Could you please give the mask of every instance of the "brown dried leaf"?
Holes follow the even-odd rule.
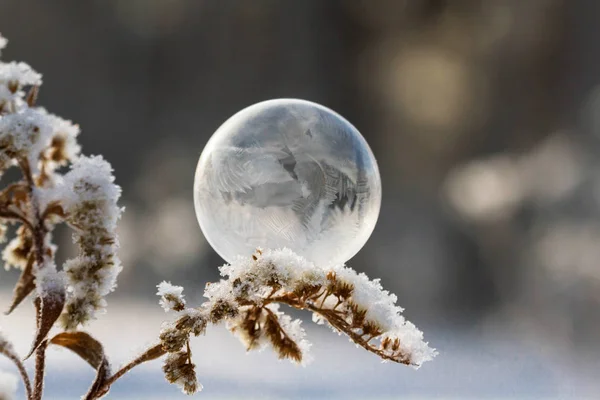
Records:
[[[66,294],[64,287],[60,291],[56,290],[51,293],[45,293],[43,297],[36,297],[34,304],[36,309],[37,323],[37,331],[29,354],[24,358],[27,359],[34,353],[36,349],[47,336],[52,327],[61,314],[65,303]]]
[[[74,332],[65,332],[55,335],[50,341],[51,344],[58,345],[67,348],[75,353],[90,364],[94,369],[98,369],[101,365],[105,358],[102,344],[91,336],[85,332],[78,331]]]
[[[35,278],[33,274],[33,262],[34,258],[30,255],[29,259],[18,280],[13,291],[13,298],[10,308],[4,313],[7,315],[11,313],[35,288]]]
[[[302,362],[302,353],[297,343],[288,336],[279,323],[277,316],[273,313],[267,310],[266,320],[264,326],[265,332],[278,354],[280,359],[288,358],[298,363]]]
[[[237,333],[243,344],[245,344],[248,351],[252,350],[258,347],[260,343],[260,339],[264,333],[261,327],[262,323],[264,322],[265,316],[262,308],[255,306],[245,311],[241,317],[239,323],[231,328],[232,331]]]

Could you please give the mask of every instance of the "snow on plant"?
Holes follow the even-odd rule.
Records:
[[[179,385],[187,395],[201,390],[192,359],[190,337],[202,335],[209,325],[224,324],[250,350],[271,347],[279,357],[304,365],[310,360],[310,346],[300,320],[294,320],[282,311],[281,305],[311,312],[315,322],[328,324],[334,331],[347,335],[354,343],[384,360],[419,367],[437,354],[423,340],[422,333],[402,316],[394,295],[384,290],[379,283],[342,265],[322,268],[285,249],[260,251],[221,267],[222,281],[206,285],[204,294],[207,300],[197,307],[189,307],[183,297],[183,288],[164,282],[157,286],[162,309],[178,314],[174,321],[163,324],[156,344],[117,371],[112,370],[100,342],[79,329],[104,311],[107,305],[104,297],[115,289],[117,277],[122,268],[117,253],[119,245],[116,228],[123,209],[117,204],[122,191],[114,182],[111,165],[100,156],[90,157],[81,155],[77,139],[79,127],[35,105],[42,76],[25,63],[0,63],[0,176],[11,167],[19,168],[23,179],[5,185],[0,191],[0,241],[6,241],[7,225],[17,225],[14,238],[5,245],[2,255],[6,268],[21,269],[8,314],[32,294],[36,312],[37,328],[28,357],[35,355],[35,373],[32,383],[22,361],[6,338],[0,334],[0,352],[15,364],[22,379],[28,400],[41,400],[43,395],[46,348],[51,345],[66,347],[88,362],[98,372],[84,399],[101,399],[108,393],[111,385],[139,364],[165,356],[163,370],[167,381]],[[57,249],[50,237],[57,224],[65,224],[73,230],[73,238],[79,249],[77,256],[58,268],[54,260]],[[0,398],[10,398],[14,388],[0,384]],[[55,325],[64,331],[50,338],[48,334]],[[71,165],[64,175],[56,168]],[[0,51],[7,41],[0,36]]]

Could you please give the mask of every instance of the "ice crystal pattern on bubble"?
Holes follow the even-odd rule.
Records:
[[[257,247],[270,248],[288,248],[318,264],[344,263],[359,251],[370,236],[378,217],[381,197],[381,185],[377,164],[369,146],[359,132],[346,120],[328,108],[307,101],[292,99],[279,99],[258,103],[239,112],[224,123],[211,138],[200,158],[195,178],[194,191],[197,216],[206,238],[220,255],[230,262],[239,254],[251,254]]]

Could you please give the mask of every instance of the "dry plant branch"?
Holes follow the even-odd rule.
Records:
[[[0,242],[6,241],[7,225],[16,225],[15,235],[1,253],[6,267],[21,270],[7,315],[33,293],[37,327],[28,356],[36,354],[33,386],[23,363],[8,340],[0,334],[0,352],[15,364],[22,378],[27,400],[43,400],[47,346],[59,346],[69,349],[89,364],[97,373],[83,399],[100,399],[108,393],[112,385],[140,364],[165,356],[163,371],[167,380],[180,386],[185,393],[191,394],[203,389],[198,381],[192,355],[191,337],[203,334],[209,325],[225,324],[250,350],[271,346],[278,356],[305,365],[310,361],[310,345],[299,320],[293,320],[278,308],[281,304],[313,313],[313,320],[318,323],[326,322],[336,331],[346,334],[353,342],[384,360],[417,367],[437,354],[423,339],[421,331],[403,318],[395,296],[384,290],[379,283],[342,265],[325,268],[317,266],[288,250],[259,250],[253,255],[221,267],[222,281],[205,285],[206,301],[197,308],[188,307],[183,297],[183,288],[164,282],[157,286],[161,307],[177,314],[176,320],[164,324],[159,334],[159,342],[113,373],[102,343],[80,329],[106,308],[105,296],[114,290],[117,277],[122,268],[117,254],[118,242],[116,227],[122,211],[118,204],[121,190],[114,182],[111,166],[101,157],[82,157],[77,140],[78,126],[49,113],[36,105],[42,77],[25,63],[0,62],[0,177],[8,168],[17,167],[21,172],[21,178],[0,188]],[[72,231],[80,253],[58,268],[55,263],[56,246],[51,242],[52,231],[59,224],[66,224]],[[58,172],[60,166],[71,166],[67,173]],[[52,328],[60,328],[62,332],[50,337]],[[0,51],[7,41],[0,36]]]

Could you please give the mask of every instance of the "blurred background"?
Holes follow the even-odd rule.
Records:
[[[364,134],[378,160],[384,189],[381,216],[372,238],[348,265],[382,280],[398,297],[408,319],[424,330],[426,338],[441,354],[418,371],[380,362],[322,327],[307,325],[314,344],[315,363],[304,369],[281,363],[270,353],[244,355],[244,350],[221,326],[195,342],[198,369],[205,399],[406,399],[447,398],[600,399],[600,311],[600,45],[600,2],[593,0],[221,0],[109,0],[85,1],[1,0],[0,32],[10,40],[2,59],[26,61],[45,76],[39,104],[82,125],[80,141],[86,154],[103,154],[114,166],[126,209],[120,228],[124,269],[117,292],[109,297],[109,312],[89,328],[103,338],[116,363],[125,360],[154,339],[165,316],[156,303],[155,284],[165,279],[185,286],[189,304],[200,303],[204,282],[218,279],[217,267],[223,262],[204,241],[195,217],[191,192],[196,161],[210,136],[226,118],[254,102],[279,97],[298,97],[321,103],[341,113]],[[159,363],[153,363],[116,384],[109,399],[185,398],[162,380]],[[62,368],[49,374],[49,393],[59,399],[80,396],[93,374],[71,354],[55,351]],[[15,316],[0,320],[24,353],[33,327],[29,304]],[[7,303],[17,272],[2,273],[0,297]],[[59,232],[57,240],[67,254],[71,242],[68,232]]]

